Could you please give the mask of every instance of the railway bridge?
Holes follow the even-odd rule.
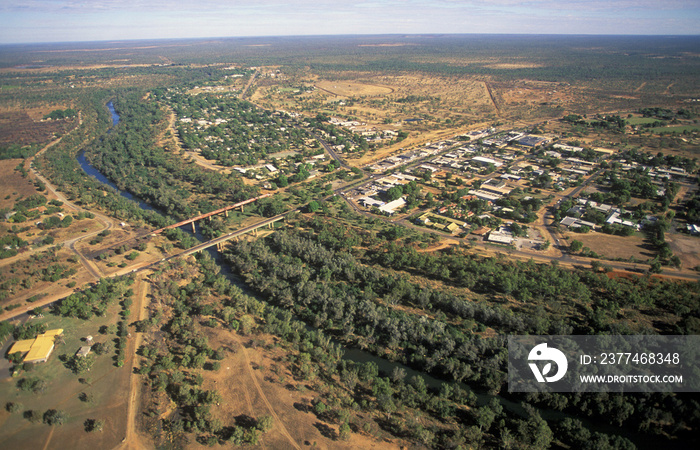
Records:
[[[161,233],[166,230],[180,227],[184,225],[191,224],[193,233],[196,232],[195,227],[196,222],[207,218],[211,219],[213,215],[223,214],[228,218],[228,211],[240,207],[242,212],[244,206],[261,199],[271,196],[273,194],[264,194],[264,195],[256,197],[222,208],[200,215],[154,231],[151,233],[156,235]]]

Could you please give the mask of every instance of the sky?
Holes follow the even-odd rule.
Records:
[[[319,0],[0,0],[0,43],[58,42],[138,39],[261,36],[357,34],[424,34],[447,33],[547,34],[608,34],[663,35],[700,34],[700,0],[504,0],[367,0],[363,1]]]

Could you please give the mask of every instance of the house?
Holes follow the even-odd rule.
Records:
[[[92,346],[83,346],[76,352],[76,356],[81,357],[85,357],[90,353],[91,347]]]
[[[473,231],[470,233],[478,236],[483,236],[487,234],[491,231],[491,228],[484,226],[481,227]]]
[[[573,217],[568,216],[560,221],[560,225],[561,224],[570,228],[581,228],[582,226],[586,226],[592,229],[596,226],[594,223],[586,221]]]
[[[444,228],[448,231],[452,233],[455,233],[460,230],[460,226],[457,224],[453,222],[451,222]]]
[[[620,212],[619,211],[615,211],[606,219],[606,223],[611,224],[615,224],[617,223],[626,226],[635,228],[639,228],[639,226],[635,223],[631,221],[622,219],[620,216]]]
[[[517,181],[521,179],[521,177],[516,175],[508,174],[504,174],[499,177],[505,180],[512,180]]]

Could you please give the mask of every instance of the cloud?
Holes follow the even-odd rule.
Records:
[[[5,26],[0,29],[0,42],[26,42],[44,38],[35,35],[38,27],[47,30],[52,26],[62,36],[46,34],[48,40],[94,40],[111,39],[120,34],[127,38],[234,36],[297,34],[324,34],[455,33],[523,33],[696,34],[700,27],[700,4],[695,0],[528,0],[365,0],[340,2],[336,0],[0,0],[0,12]]]

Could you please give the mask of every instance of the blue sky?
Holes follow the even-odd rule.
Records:
[[[127,39],[293,35],[464,33],[554,34],[700,34],[700,0],[494,0],[482,1],[460,0],[376,0],[356,1],[322,0],[0,0],[0,43],[85,41]]]

